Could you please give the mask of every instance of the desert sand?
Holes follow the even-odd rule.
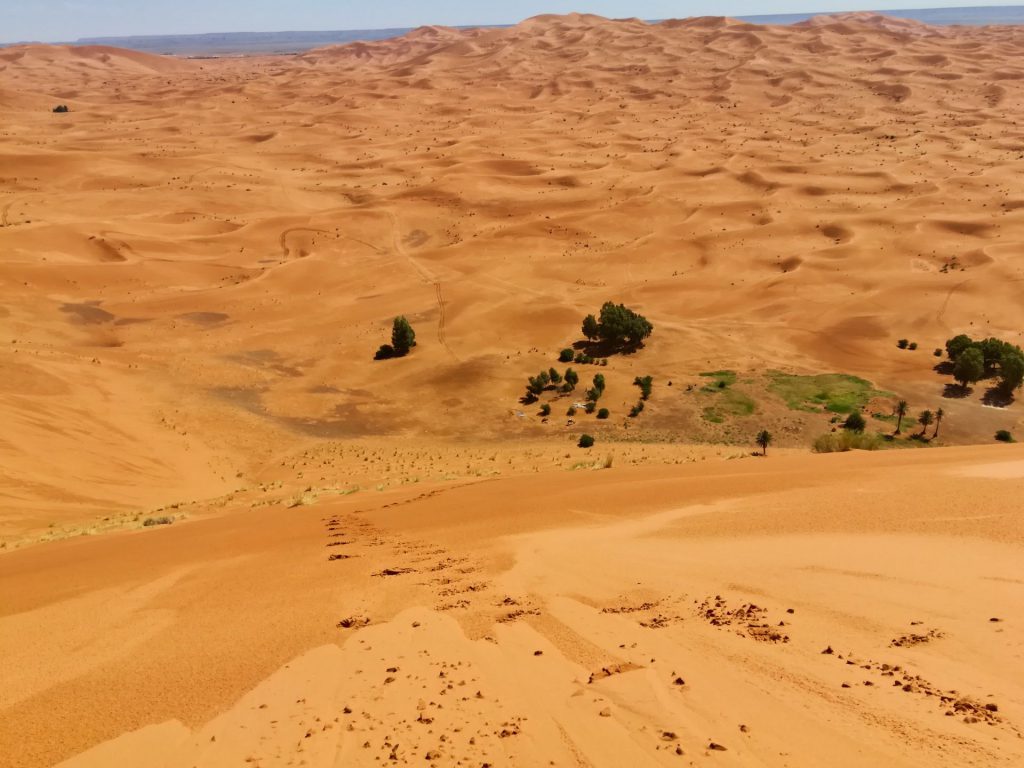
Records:
[[[940,27],[855,13],[779,28],[709,18],[653,24],[588,16],[538,17],[504,30],[421,29],[401,39],[323,49],[298,56],[184,60],[95,47],[24,46],[0,50],[0,623],[0,756],[21,766],[460,765],[1012,766],[1024,761],[1024,520],[1024,450],[990,443],[995,430],[1024,425],[1020,404],[991,408],[981,388],[951,399],[931,351],[958,332],[1021,343],[1024,224],[1024,29]],[[875,429],[896,398],[946,413],[941,436],[926,449],[811,455],[810,440],[834,427],[827,413],[793,407],[771,390],[770,372],[855,374],[877,387]],[[640,309],[656,326],[644,349],[578,372],[607,376],[610,420],[562,416],[574,397],[559,398],[548,421],[519,401],[526,380],[579,338],[580,319],[609,299]],[[372,361],[397,314],[410,318],[420,343],[406,359]],[[746,408],[720,418],[701,372],[733,371]],[[655,392],[640,418],[627,417],[637,376],[653,375]],[[753,457],[752,435],[767,427],[776,437],[767,457]],[[583,431],[598,438],[593,450],[575,447]]]

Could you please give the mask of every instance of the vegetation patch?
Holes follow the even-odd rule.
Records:
[[[886,447],[886,440],[880,435],[847,430],[825,434],[815,439],[812,448],[817,453],[844,452],[854,450],[864,450],[873,451]]]
[[[733,385],[737,380],[737,376],[736,372],[728,370],[721,370],[723,371],[705,372],[698,374],[703,378],[711,379],[713,380],[703,387],[701,391],[710,392],[715,392]]]
[[[787,374],[777,371],[768,371],[769,390],[783,399],[790,409],[811,412],[827,411],[840,414],[847,414],[861,410],[871,399],[879,397],[893,397],[891,393],[876,390],[871,382],[851,375],[841,374],[822,374],[811,376],[806,376]]]

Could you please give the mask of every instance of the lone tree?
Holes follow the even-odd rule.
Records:
[[[940,406],[934,414],[935,418],[935,428],[933,433],[932,440],[937,439],[941,423],[945,415],[944,411]]]
[[[756,437],[756,442],[762,451],[762,455],[766,456],[768,447],[772,441],[772,435],[766,430],[761,430]]]
[[[960,385],[965,392],[969,385],[977,382],[983,378],[985,371],[984,357],[982,351],[975,347],[969,347],[959,354],[955,362],[953,374],[954,378]]]
[[[393,321],[392,338],[392,344],[398,356],[403,356],[409,353],[412,348],[416,346],[416,334],[408,320],[403,316],[399,316]]]
[[[843,423],[843,428],[848,431],[862,433],[866,427],[866,422],[860,411],[853,411]]]
[[[903,418],[906,416],[908,409],[908,403],[904,400],[899,400],[896,406],[895,413],[898,418],[897,426],[894,434],[901,434],[902,422]]]
[[[573,368],[568,368],[564,375],[564,381],[565,383],[563,389],[567,392],[574,390],[578,384],[580,378]]]
[[[919,415],[918,422],[922,425],[922,430],[919,436],[924,437],[929,426],[934,422],[935,418],[933,412],[929,410],[925,410]]]

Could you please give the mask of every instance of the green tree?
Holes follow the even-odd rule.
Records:
[[[551,405],[546,403],[541,406],[540,413],[541,417],[546,417],[550,416],[551,412]]]
[[[935,418],[933,412],[929,410],[926,410],[921,412],[918,418],[918,422],[922,425],[921,437],[925,436],[928,427],[934,422]]]
[[[559,362],[568,363],[573,361],[574,357],[574,352],[571,348],[566,348],[561,351],[559,357]]]
[[[542,371],[537,376],[529,378],[527,388],[528,392],[533,395],[540,395],[550,383],[550,377],[548,371]]]
[[[853,411],[846,419],[843,424],[843,428],[848,431],[862,433],[866,427],[866,422],[860,411]]]
[[[609,410],[606,408],[601,408],[597,414],[597,418],[601,420],[605,420],[609,418],[610,414]]]
[[[946,341],[945,347],[950,360],[955,362],[962,353],[974,344],[973,340],[968,336],[963,333]]]
[[[1000,388],[1006,393],[1010,393],[1024,385],[1024,356],[1014,348],[1004,352],[1001,358],[999,369]]]
[[[933,433],[932,440],[937,439],[939,432],[940,426],[945,414],[944,410],[940,406],[935,413],[935,428]]]
[[[902,420],[906,416],[908,409],[908,403],[904,400],[899,400],[896,406],[895,413],[898,418],[897,426],[895,432],[897,435],[901,434]]]
[[[562,377],[555,368],[551,367],[548,372],[549,379],[551,384],[557,386],[562,383]]]
[[[653,331],[653,326],[646,318],[621,304],[617,305],[611,302],[606,302],[601,308],[599,321],[597,325],[597,335],[601,340],[617,346],[625,345],[631,347],[639,346]],[[588,323],[584,322],[585,330]]]
[[[395,351],[396,356],[403,356],[408,354],[412,348],[416,346],[415,333],[411,325],[404,316],[399,316],[393,321],[392,338],[391,345]]]
[[[606,386],[605,377],[601,374],[596,374],[593,379],[594,388],[598,390],[602,393],[604,392]]]
[[[965,391],[969,385],[977,382],[983,378],[985,370],[984,359],[982,351],[972,346],[963,351],[955,360],[953,375],[955,379]]]
[[[772,441],[772,436],[768,431],[763,429],[757,434],[756,439],[757,445],[762,449],[762,455],[766,456],[768,447]]]
[[[600,326],[597,320],[593,314],[591,314],[586,316],[582,324],[582,333],[586,339],[593,341],[599,338],[601,334]]]
[[[573,368],[568,368],[564,375],[565,387],[568,387],[567,391],[571,391],[575,389],[579,381],[579,377]]]
[[[595,441],[593,437],[587,434],[582,434],[577,445],[581,448],[590,448],[594,445]]]

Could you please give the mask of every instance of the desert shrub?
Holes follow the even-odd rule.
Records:
[[[606,387],[606,383],[603,374],[596,374],[593,379],[594,388],[598,390],[603,393]]]
[[[883,440],[879,435],[845,430],[839,432],[829,433],[816,438],[812,447],[814,452],[819,453],[844,452],[854,450],[877,450],[883,447]]]
[[[546,403],[541,406],[540,413],[541,417],[546,417],[550,416],[551,412],[551,405]]]
[[[557,386],[562,383],[562,377],[555,368],[551,367],[548,372],[549,378],[550,383]]]
[[[843,429],[854,432],[863,432],[866,427],[866,421],[859,411],[853,411],[846,419],[843,423]]]
[[[384,344],[379,347],[374,357],[375,360],[383,360],[392,358],[396,356],[396,353],[394,347],[388,344]]]
[[[71,111],[67,105],[59,105],[52,109],[53,113],[61,114],[65,113],[69,113]]]
[[[643,400],[648,400],[652,392],[653,379],[650,375],[643,377],[636,377],[634,381],[634,385],[639,387],[641,391],[641,396]]]
[[[943,352],[941,348],[936,348],[933,353],[934,357],[941,358],[943,354]]]
[[[572,417],[576,415],[577,411],[576,407],[574,406],[570,406],[567,410],[567,415],[568,417]]]
[[[412,348],[416,346],[415,333],[411,325],[404,316],[399,316],[394,319],[393,324],[391,345],[394,349],[396,356],[403,356],[409,353]]]
[[[610,414],[609,410],[606,408],[601,408],[597,414],[597,419],[605,420],[609,418]]]
[[[143,527],[150,527],[164,525],[169,525],[174,522],[174,518],[169,516],[161,516],[159,517],[153,517],[145,519],[143,522]]]
[[[911,342],[907,348],[911,351],[916,351],[918,348],[918,343],[916,342]]]
[[[1015,443],[1016,441],[1011,432],[1002,428],[995,433],[995,440],[1006,443]]]
[[[593,437],[587,434],[582,434],[577,445],[581,448],[591,448],[596,443]]]
[[[909,345],[909,339],[902,339],[898,340],[897,344],[900,349],[907,349]]]
[[[574,358],[574,354],[573,350],[569,348],[564,348],[566,349],[561,350],[559,357],[559,362],[566,363],[573,362]]]
[[[596,409],[596,403],[593,401],[588,401],[585,407],[585,412],[588,414],[593,414]]]
[[[644,401],[640,400],[633,407],[630,411],[629,415],[631,418],[635,418],[639,416],[643,412],[645,405]]]

